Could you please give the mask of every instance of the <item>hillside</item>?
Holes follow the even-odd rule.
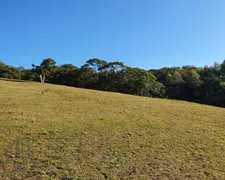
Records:
[[[90,90],[54,85],[29,82],[11,82],[0,80],[0,179],[109,179],[225,179],[225,109],[179,101],[156,99]]]

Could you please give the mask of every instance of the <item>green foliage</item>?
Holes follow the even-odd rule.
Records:
[[[221,65],[221,68],[222,80],[225,81],[225,59]]]
[[[21,79],[21,70],[20,72],[17,68],[10,66],[6,65],[2,62],[0,60],[0,77],[2,78],[17,79]]]
[[[142,96],[155,97],[162,97],[165,95],[164,86],[160,83],[156,82],[156,77],[151,73],[147,71],[137,68],[127,68],[125,74],[124,79],[125,89],[124,89],[126,93],[128,93]]]
[[[186,83],[187,84],[191,86],[197,87],[198,86],[201,84],[200,76],[197,71],[198,70],[192,69],[188,70],[189,71],[185,70],[183,72],[183,78]]]
[[[76,78],[75,78],[78,71],[78,68],[75,66],[71,64],[65,64],[55,68],[55,71],[52,78],[51,77],[50,82],[58,84],[73,86],[75,83]]]
[[[6,65],[0,61],[0,77],[5,78],[14,79],[31,80],[44,82],[45,80],[50,83],[65,85],[84,88],[124,93],[142,96],[175,99],[188,101],[225,107],[225,102],[224,98],[225,94],[224,86],[225,78],[225,59],[222,64],[216,62],[210,67],[207,66],[199,68],[192,66],[175,67],[149,70],[149,71],[137,68],[132,68],[127,66],[122,62],[108,62],[97,58],[89,59],[84,65],[79,68],[71,64],[64,64],[56,67],[56,63],[52,58],[47,58],[42,61],[39,66],[33,64],[33,69],[26,69],[22,67],[14,67]]]
[[[110,62],[100,68],[99,70],[107,72],[118,72],[123,71],[127,68],[126,67],[123,62]]]
[[[184,83],[184,81],[182,75],[177,71],[175,71],[171,74],[172,73],[168,73],[166,79],[166,83],[171,85],[180,84]]]
[[[25,69],[21,71],[22,75],[21,74],[21,79],[31,81],[35,81],[33,80],[37,79],[36,74],[34,74],[32,69]]]
[[[223,90],[225,90],[225,82],[221,82],[220,85]]]
[[[49,58],[45,59],[44,59],[40,65],[41,66],[37,66],[33,64],[32,65],[34,72],[38,73],[39,75],[40,73],[40,80],[43,84],[45,81],[46,76],[51,76],[55,69],[56,69],[55,65],[56,63],[53,59]]]
[[[93,68],[95,71],[96,72],[100,70],[101,70],[101,68],[105,66],[106,64],[107,66],[107,62],[106,61],[95,58],[93,59],[91,59],[87,61],[85,65],[82,66],[82,68]]]

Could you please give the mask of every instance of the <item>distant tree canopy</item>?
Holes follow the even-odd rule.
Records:
[[[64,64],[57,67],[55,60],[48,58],[42,61],[40,65],[36,65],[32,64],[32,69],[26,69],[23,67],[15,67],[7,65],[0,61],[0,77],[4,78],[35,81],[38,81],[64,85],[100,90],[125,93],[142,96],[175,99],[213,105],[223,107],[225,107],[225,59],[221,64],[217,63],[209,67],[207,66],[199,68],[192,66],[175,67],[158,69],[145,70],[137,68],[132,68],[127,66],[122,62],[109,62],[96,58],[88,60],[84,65],[79,68],[71,64]]]
[[[17,79],[21,79],[21,72],[19,68],[17,68],[7,65],[0,61],[0,77],[2,78]]]

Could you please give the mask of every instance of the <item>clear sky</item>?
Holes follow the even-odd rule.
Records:
[[[188,65],[194,65],[198,66],[211,65],[216,61],[220,63],[225,59],[225,0],[0,0],[0,60],[11,65],[18,66],[31,67],[32,63],[38,64],[45,58],[49,57],[55,59],[58,65],[67,63],[71,63],[79,67],[85,63],[88,59],[94,58],[98,58],[110,61],[121,61],[130,66],[148,69],[166,67]]]

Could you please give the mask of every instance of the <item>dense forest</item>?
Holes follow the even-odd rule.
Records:
[[[176,67],[156,69],[146,70],[126,66],[123,62],[108,62],[98,59],[89,59],[84,65],[79,68],[71,64],[64,64],[57,67],[55,60],[48,58],[43,60],[40,65],[32,65],[30,69],[26,69],[23,67],[14,67],[7,65],[0,61],[0,77],[5,78],[23,80],[47,82],[50,83],[71,86],[85,88],[108,91],[137,95],[142,96],[163,98],[183,100],[205,104],[213,105],[223,107],[225,107],[225,59],[222,64],[216,63],[212,66],[199,67],[191,66]]]

